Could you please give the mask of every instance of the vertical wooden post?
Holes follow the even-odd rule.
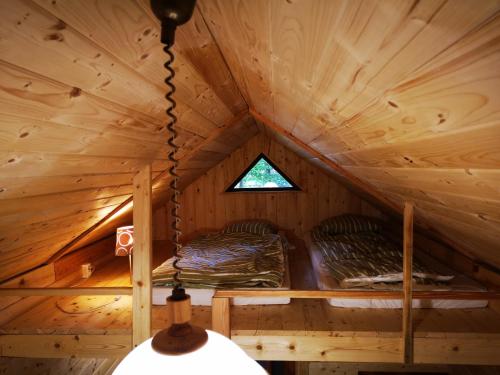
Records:
[[[410,365],[413,361],[413,337],[412,314],[412,274],[413,252],[413,218],[414,210],[413,203],[405,202],[404,210],[403,239],[403,293],[404,297],[403,304],[403,324],[402,328],[403,342],[403,362]]]
[[[151,337],[152,319],[152,250],[152,194],[151,171],[151,165],[147,164],[135,176],[133,180],[133,213],[134,235],[133,264],[133,310],[132,341],[134,347]]]
[[[212,300],[212,330],[221,334],[229,338],[231,337],[230,318],[230,299],[223,297],[214,297]]]

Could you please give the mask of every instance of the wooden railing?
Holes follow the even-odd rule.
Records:
[[[52,288],[48,287],[46,288],[0,288],[0,297],[11,296],[25,297],[32,296],[82,296],[86,295],[93,296],[100,295],[98,296],[115,295],[132,295],[133,291],[132,287],[80,287]]]
[[[412,291],[413,236],[413,207],[412,203],[405,203],[404,215],[403,266],[403,287],[401,291],[359,290],[219,290],[215,292],[212,304],[212,329],[228,337],[231,337],[230,303],[230,298],[239,297],[283,297],[303,299],[327,299],[331,298],[368,299],[402,300],[402,315],[403,321],[401,334],[402,342],[402,355],[401,362],[408,364],[413,363],[413,348],[414,344],[412,318],[412,303],[413,299],[427,300],[431,299],[460,300],[489,300],[500,299],[500,292],[496,291],[473,292],[469,291]]]
[[[402,343],[402,362],[411,364],[413,355],[412,300],[444,299],[449,300],[500,300],[500,291],[484,291],[480,292],[462,291],[413,291],[411,287],[412,283],[412,232],[413,206],[406,203],[404,219],[404,272],[403,289],[399,291],[361,290],[234,290],[217,290],[214,295],[212,305],[212,329],[231,338],[231,312],[230,299],[237,297],[280,297],[304,299],[326,299],[333,298],[403,300],[403,324],[401,333]],[[84,287],[62,288],[0,288],[0,297],[9,296],[61,296],[102,295],[133,295],[133,313],[132,336],[123,335],[110,338],[109,334],[106,339],[114,340],[116,349],[106,355],[123,356],[132,348],[151,336],[151,232],[146,229],[135,234],[138,245],[135,251],[135,256],[140,255],[134,263],[134,287]],[[67,355],[66,351],[60,352],[61,343],[73,347],[77,341],[79,346],[74,348],[72,354],[96,355],[92,345],[101,341],[102,337],[98,335],[83,335],[85,340],[77,339],[70,335],[46,335],[38,337],[34,335],[29,339],[42,342],[48,350],[40,352],[37,356],[62,356]],[[135,183],[134,200],[136,207],[134,214],[134,222],[144,224],[145,228],[151,228],[151,187],[150,183],[151,177],[150,166],[134,178]],[[14,356],[19,354],[16,350],[22,346],[20,340],[28,338],[15,335],[3,335],[2,337],[10,351],[5,353]],[[86,339],[89,348],[81,346]]]

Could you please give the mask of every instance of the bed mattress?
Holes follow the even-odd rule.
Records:
[[[202,306],[210,306],[216,289],[225,289],[286,290],[290,289],[290,282],[287,251],[288,243],[285,238],[280,235],[266,235],[259,239],[254,236],[240,233],[224,234],[219,233],[206,236],[188,244],[181,250],[183,257],[180,263],[181,269],[181,278],[187,293],[191,296],[191,305]],[[170,282],[172,275],[171,259],[155,269],[153,276],[153,305],[166,305],[166,299],[171,293],[172,287]],[[232,299],[232,305],[262,305],[285,304],[291,303],[289,297],[238,297]]]
[[[309,234],[306,239],[307,245],[315,275],[318,288],[322,290],[331,290],[340,289],[345,290],[333,276],[323,257],[321,249],[311,240],[311,236]],[[327,300],[331,306],[350,308],[402,308],[402,300],[398,299],[394,300],[370,299],[371,298],[360,299],[332,298]],[[426,300],[413,299],[413,308],[429,308],[452,309],[477,308],[485,307],[489,304],[487,300],[442,300],[438,299]],[[414,286],[414,290],[446,290],[469,291],[484,291],[481,285],[473,280],[462,275],[455,275],[448,285],[440,287],[429,285],[418,285]],[[441,274],[453,274],[453,271],[428,256],[420,255],[420,261],[428,265]],[[348,288],[352,290],[397,289],[401,289],[401,284],[395,286],[381,283],[379,283],[364,287]]]

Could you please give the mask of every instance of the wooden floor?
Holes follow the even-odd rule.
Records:
[[[293,300],[289,305],[273,306],[235,306],[231,309],[232,315],[232,335],[270,335],[274,332],[287,331],[287,335],[316,336],[357,336],[396,337],[400,335],[401,327],[401,310],[381,309],[352,309],[330,307],[324,300]],[[0,334],[123,334],[131,332],[131,296],[83,296],[79,297],[48,298],[28,312],[16,317],[0,327]],[[489,334],[500,335],[500,315],[488,308],[456,310],[418,309],[414,312],[415,336],[429,337],[446,333],[447,337],[455,335],[458,337]],[[95,272],[90,279],[81,281],[78,286],[130,286],[128,259],[124,257],[116,257],[113,261]],[[315,286],[307,253],[299,242],[297,248],[290,253],[290,264],[292,279],[292,289],[314,289]],[[211,307],[193,307],[193,323],[206,328],[211,328]],[[168,325],[165,306],[154,306],[153,311],[153,329],[161,329]],[[168,256],[166,250],[155,255],[155,265]]]

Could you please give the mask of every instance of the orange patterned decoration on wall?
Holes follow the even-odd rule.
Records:
[[[115,251],[115,256],[127,256],[132,254],[133,250],[133,226],[126,226],[117,228],[116,244]]]

